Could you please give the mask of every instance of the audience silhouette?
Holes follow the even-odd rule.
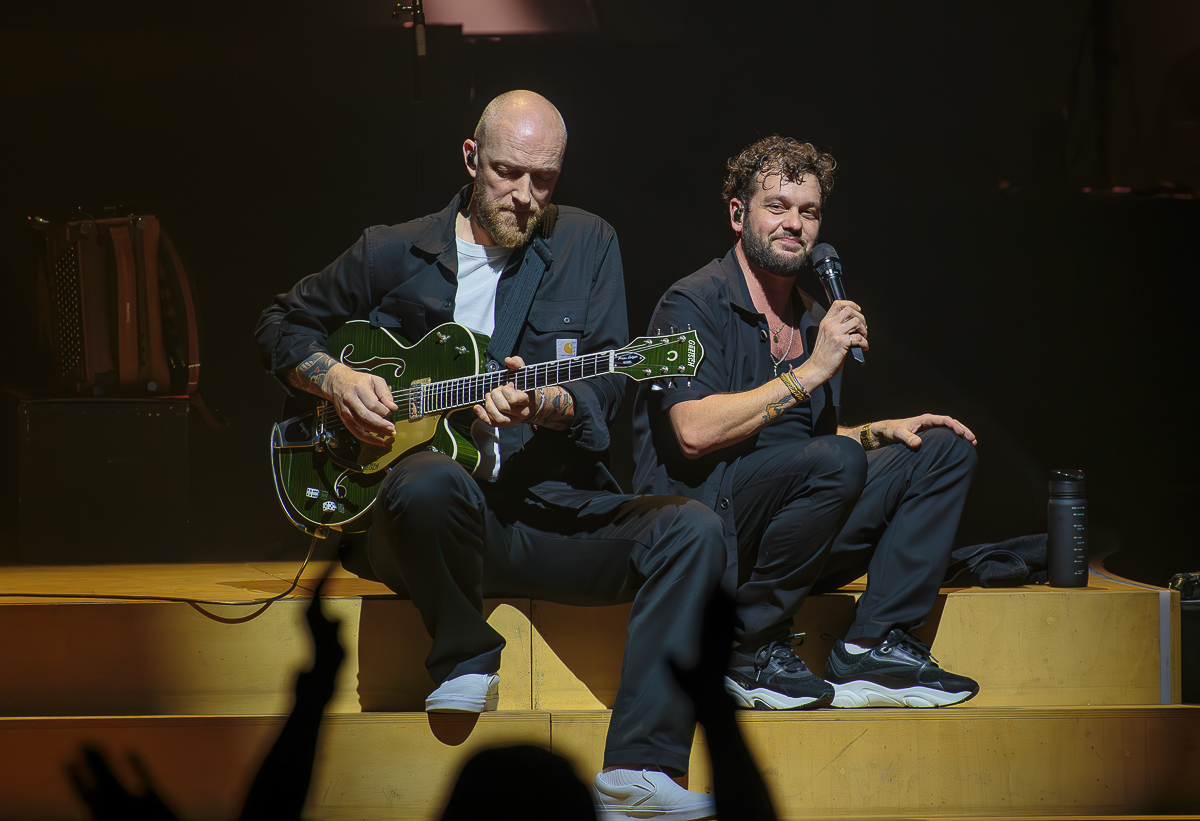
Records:
[[[723,681],[733,640],[733,600],[720,592],[707,604],[702,629],[702,653],[694,666],[684,668],[671,661],[672,670],[683,691],[694,702],[697,720],[704,727],[711,759],[714,797],[719,821],[776,821],[768,791],[736,723],[734,702],[724,690]],[[464,764],[441,817],[442,821],[541,819],[595,821],[592,795],[565,758],[532,744],[489,749],[478,753]],[[327,576],[320,580],[305,614],[315,649],[313,666],[296,677],[294,708],[252,783],[239,816],[240,821],[300,819],[310,786],[320,725],[345,654],[338,638],[338,621],[324,616],[320,598]],[[67,766],[71,781],[97,821],[173,821],[179,818],[160,795],[144,762],[134,754],[129,761],[141,784],[132,790],[117,777],[103,752],[89,745],[82,749],[82,761]],[[527,789],[531,775],[536,776],[537,790]]]

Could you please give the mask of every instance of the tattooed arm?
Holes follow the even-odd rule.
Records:
[[[329,399],[332,397],[326,393],[324,386],[329,378],[331,371],[339,365],[330,355],[323,353],[316,353],[303,361],[294,369],[286,374],[286,378],[289,384],[301,390]]]
[[[292,386],[329,400],[333,405],[339,417],[355,437],[370,444],[380,444],[395,434],[395,428],[389,418],[390,413],[397,409],[387,382],[381,377],[357,371],[339,363],[326,353],[315,353],[303,361],[287,375],[287,380]]]
[[[497,427],[505,427],[525,423],[539,424],[557,430],[567,430],[575,416],[575,399],[567,390],[557,386],[544,388],[545,398],[543,403],[539,390],[521,391],[509,383],[489,392],[483,403],[475,406],[475,414],[483,423]],[[512,371],[525,367],[522,357],[507,357],[504,362]]]
[[[571,393],[562,387],[555,386],[545,389],[547,398],[542,411],[535,416],[532,421],[536,424],[557,430],[565,430],[569,428],[575,416],[575,400]]]

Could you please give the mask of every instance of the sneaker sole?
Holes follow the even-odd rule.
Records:
[[[451,698],[440,698],[436,700],[426,700],[425,711],[429,713],[478,713],[496,711],[498,707],[498,696],[488,698],[484,701],[467,699]]]
[[[813,709],[829,705],[836,693],[810,697],[791,697],[767,688],[746,689],[727,675],[724,681],[726,690],[735,700],[739,706],[745,709],[766,710],[790,710]]]
[[[717,818],[714,812],[706,810],[650,809],[635,806],[614,808],[608,807],[594,806],[595,815],[598,821],[628,821],[632,819],[646,819],[654,821],[706,821]]]
[[[493,674],[485,694],[480,696],[477,689],[472,692],[467,688],[459,687],[457,693],[453,687],[441,686],[428,696],[425,702],[425,711],[433,713],[476,713],[496,711],[498,707],[499,677]],[[448,692],[439,692],[445,687]]]
[[[978,691],[947,692],[919,686],[891,689],[867,681],[854,681],[843,684],[832,682],[835,692],[831,706],[838,708],[888,707],[933,708],[955,705],[969,700],[975,696]]]

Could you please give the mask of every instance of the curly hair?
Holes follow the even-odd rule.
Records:
[[[727,204],[735,197],[747,205],[757,185],[759,176],[780,175],[784,181],[798,183],[806,174],[813,173],[819,184],[823,202],[833,188],[836,162],[830,154],[818,150],[810,143],[802,143],[794,139],[771,135],[752,144],[727,161],[727,175],[724,185],[723,198]]]

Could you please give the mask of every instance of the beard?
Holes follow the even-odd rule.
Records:
[[[742,232],[743,249],[748,260],[760,268],[773,275],[781,277],[794,277],[810,263],[811,248],[798,253],[787,253],[771,246],[770,239],[752,230],[747,229]]]
[[[543,209],[532,203],[529,210],[523,212],[525,223],[522,229],[518,212],[496,201],[477,197],[475,203],[476,217],[479,223],[493,240],[502,247],[513,248],[525,244],[530,240],[540,223]]]

